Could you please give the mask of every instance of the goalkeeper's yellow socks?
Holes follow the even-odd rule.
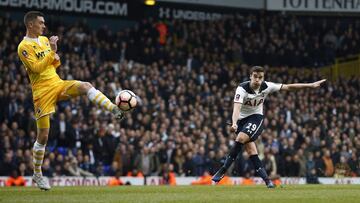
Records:
[[[116,106],[116,105],[111,102],[103,93],[93,87],[88,91],[87,95],[91,102],[92,102],[97,105],[102,107],[102,108],[111,112],[113,111]]]
[[[33,149],[33,158],[34,174],[38,174],[42,175],[42,171],[41,168],[43,161],[45,153],[45,147],[46,145],[41,144],[36,141],[34,144]]]

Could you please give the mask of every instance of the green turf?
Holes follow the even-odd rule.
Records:
[[[245,202],[249,203],[258,202],[264,202],[268,203],[273,202],[287,202],[321,202],[332,203],[339,202],[343,203],[356,202],[360,202],[360,185],[300,185],[290,185],[283,188],[269,189],[263,186],[174,186],[131,186],[109,187],[54,187],[51,191],[43,192],[34,187],[26,188],[0,188],[0,203],[16,202],[33,203],[48,202],[60,202],[64,203],[73,202],[163,202],[202,202],[206,203],[211,202],[220,202],[224,203],[235,202]]]

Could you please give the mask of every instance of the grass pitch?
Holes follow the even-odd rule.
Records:
[[[344,203],[355,202],[360,202],[360,185],[289,185],[282,188],[268,189],[263,185],[259,186],[130,186],[108,187],[55,187],[48,191],[41,191],[37,188],[33,187],[22,187],[0,188],[0,203],[21,202],[27,203],[54,202],[68,203],[73,202],[139,202],[143,203],[148,202],[180,202],[184,203],[193,202],[205,202],[203,203],[216,202],[226,203],[233,202],[246,202],[250,203],[259,202],[265,202],[267,203],[274,202],[278,203],[319,202],[333,203],[338,202]]]

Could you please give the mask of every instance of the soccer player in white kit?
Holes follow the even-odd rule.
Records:
[[[235,142],[230,151],[223,165],[211,179],[215,182],[219,182],[223,177],[226,171],[231,165],[239,153],[240,153],[243,146],[248,154],[251,161],[252,162],[257,173],[264,181],[268,188],[274,188],[275,186],[269,178],[259,158],[256,146],[254,142],[263,131],[263,122],[264,118],[263,113],[263,103],[268,94],[282,90],[295,90],[307,88],[318,88],[326,79],[321,80],[313,83],[282,84],[280,84],[264,81],[264,68],[259,66],[255,66],[251,68],[250,75],[250,81],[242,83],[237,87],[234,99],[234,105],[233,110],[231,131],[236,133],[236,137]]]

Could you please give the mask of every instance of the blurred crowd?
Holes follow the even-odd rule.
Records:
[[[214,22],[196,22],[176,20],[167,22],[159,22],[148,18],[132,27],[115,33],[105,26],[98,30],[91,29],[82,21],[68,27],[56,21],[47,22],[50,31],[60,37],[58,48],[62,64],[58,71],[61,78],[88,81],[111,99],[122,89],[130,89],[138,95],[140,104],[134,112],[127,114],[125,121],[119,122],[110,114],[95,106],[85,96],[58,103],[57,113],[52,116],[50,134],[43,166],[43,174],[50,177],[59,176],[136,176],[163,175],[171,172],[179,176],[200,176],[207,172],[213,174],[221,165],[234,139],[234,135],[230,133],[228,123],[231,119],[233,95],[238,84],[249,79],[248,71],[251,65],[266,65],[266,80],[280,83],[311,82],[321,78],[317,70],[313,70],[307,75],[302,67],[315,67],[331,64],[335,57],[359,53],[359,21],[343,18],[333,19],[287,16],[277,13],[260,13],[256,15],[233,16]],[[321,89],[276,93],[270,96],[265,103],[265,130],[257,142],[259,154],[268,173],[274,176],[325,176],[329,177],[360,176],[360,105],[360,78],[346,79],[329,82]],[[17,46],[25,34],[23,24],[3,16],[0,20],[0,135],[0,176],[11,175],[14,171],[21,175],[32,175],[32,163],[31,150],[36,137],[36,125],[33,109],[31,91],[27,74],[17,55]],[[244,152],[236,160],[228,175],[250,177],[256,174],[247,156]],[[288,67],[299,67],[295,74],[289,74]],[[159,28],[164,29],[159,39]]]

